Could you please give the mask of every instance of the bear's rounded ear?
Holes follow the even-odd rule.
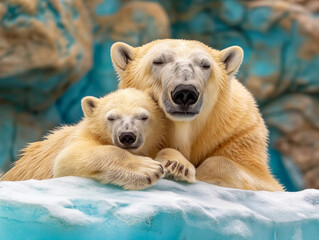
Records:
[[[97,106],[99,100],[97,98],[90,96],[86,96],[88,97],[84,97],[81,101],[81,106],[85,117],[89,117],[93,114],[94,110]]]
[[[114,43],[111,48],[111,56],[113,64],[115,68],[115,69],[120,76],[120,78],[122,74],[126,69],[127,65],[133,60],[134,56],[134,48],[131,46],[122,42],[116,42],[118,43]]]
[[[221,51],[221,59],[222,61],[225,65],[225,69],[228,75],[231,76],[235,75],[237,72],[243,60],[244,53],[242,48],[238,46],[231,46],[233,47],[229,47]]]

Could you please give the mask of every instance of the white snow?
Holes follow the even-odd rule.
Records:
[[[201,182],[193,184],[184,184],[162,179],[154,187],[141,191],[126,191],[114,186],[100,184],[90,179],[74,177],[67,177],[41,181],[33,180],[18,182],[0,182],[0,239],[24,239],[27,235],[31,239],[315,239],[319,239],[319,190],[310,189],[298,192],[256,192],[218,187]]]

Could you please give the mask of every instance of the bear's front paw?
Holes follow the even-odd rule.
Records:
[[[181,153],[174,149],[170,149],[168,148],[160,151],[157,156],[155,160],[161,162],[165,169],[166,173],[166,178],[171,178],[178,181],[185,181],[190,183],[194,183],[196,180],[195,176],[196,170],[192,163],[189,162]]]
[[[128,175],[126,179],[127,181],[123,184],[123,188],[125,189],[132,190],[139,190],[144,189],[153,185],[164,175],[164,169],[161,163],[150,158],[144,157],[140,157],[139,161],[137,161],[133,163],[134,165],[131,169],[127,171]]]
[[[184,164],[177,161],[165,160],[164,161],[166,162],[164,166],[164,167],[166,171],[166,176],[167,178],[171,178],[178,181],[185,181],[190,183],[194,183],[196,181],[195,176],[195,167],[191,164],[184,165]]]

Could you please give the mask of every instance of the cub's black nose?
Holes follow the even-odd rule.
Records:
[[[171,96],[174,103],[178,105],[185,106],[187,107],[196,103],[198,99],[198,95],[199,95],[195,87],[191,85],[179,85],[171,92]]]
[[[136,136],[131,132],[124,132],[120,134],[119,139],[121,143],[125,146],[129,146],[135,142],[136,140]]]

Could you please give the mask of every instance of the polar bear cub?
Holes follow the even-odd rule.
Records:
[[[32,179],[43,179],[66,176],[78,176],[92,178],[104,183],[114,184],[132,190],[142,189],[152,185],[165,174],[161,163],[152,159],[161,148],[165,137],[165,116],[150,96],[136,89],[130,88],[114,92],[99,99],[94,97],[86,97],[81,100],[84,117],[79,123],[73,126],[64,126],[55,130],[42,141],[31,143],[24,151],[21,158],[16,163],[14,167],[3,176],[1,180],[7,180],[12,181]]]

